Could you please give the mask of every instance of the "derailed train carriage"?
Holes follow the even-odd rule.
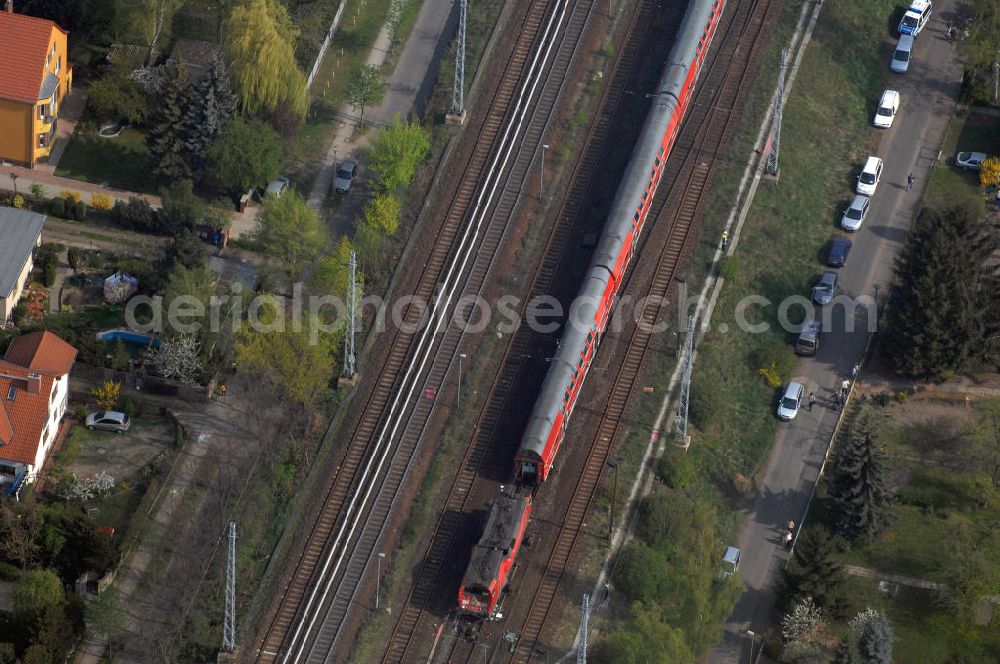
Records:
[[[615,197],[609,217],[579,293],[571,310],[556,357],[552,360],[515,457],[515,475],[523,485],[539,485],[548,478],[578,396],[606,326],[650,208],[667,158],[670,154],[726,0],[691,0],[655,92],[653,104]],[[487,526],[475,550],[459,591],[459,612],[479,618],[493,618],[522,541],[531,510],[531,497],[501,494],[494,504]]]
[[[654,95],[654,101],[619,188],[583,285],[571,310],[557,355],[552,361],[515,457],[515,472],[519,480],[528,484],[542,483],[550,474],[578,396],[608,321],[615,298],[621,287],[626,270],[635,252],[640,234],[649,212],[665,163],[674,143],[724,6],[724,0],[692,0],[683,21]]]

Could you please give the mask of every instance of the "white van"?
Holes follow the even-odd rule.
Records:
[[[891,71],[898,73],[905,73],[908,69],[912,55],[912,51],[915,39],[912,35],[906,34],[900,37],[900,38],[891,60],[890,67]]]
[[[931,0],[913,0],[913,1],[903,16],[899,24],[898,29],[900,35],[911,35],[916,36],[924,29],[933,11]]]

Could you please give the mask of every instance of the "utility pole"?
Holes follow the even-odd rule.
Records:
[[[464,99],[464,79],[467,21],[467,12],[468,0],[460,0],[460,11],[457,41],[455,71],[453,90],[452,114],[459,117],[464,117],[465,112]]]
[[[693,315],[688,317],[688,324],[683,375],[675,420],[675,430],[686,449],[689,441],[688,434],[688,419],[690,387],[693,363],[693,344],[695,319]]]
[[[345,332],[345,352],[343,373],[346,378],[350,379],[354,377],[356,373],[355,333],[357,297],[356,292],[356,273],[357,265],[356,252],[352,250],[350,254],[347,290],[349,319]]]
[[[225,609],[222,649],[229,652],[233,652],[236,646],[235,641],[235,596],[236,536],[236,523],[230,521],[228,539],[228,552]]]
[[[782,113],[785,97],[785,82],[787,67],[787,49],[783,49],[781,53],[779,76],[777,82],[776,99],[774,115],[769,141],[770,147],[764,173],[777,177],[779,169],[779,156]]]
[[[549,148],[549,144],[541,144],[541,154],[540,177],[540,188],[539,197],[541,198],[544,193],[544,169],[545,153]]]
[[[457,399],[456,408],[460,408],[461,397],[462,389],[462,361],[468,357],[465,353],[459,353],[458,358],[458,384]]]
[[[618,463],[613,460],[608,460],[607,465],[614,470],[614,486],[611,498],[609,525],[609,541],[612,537],[614,523],[615,501],[617,492],[618,470]]]
[[[582,612],[580,624],[580,637],[577,655],[577,664],[586,664],[587,658],[586,652],[587,650],[587,636],[590,607],[588,594],[584,594],[583,599]]]
[[[375,607],[377,611],[379,609],[381,574],[381,562],[385,557],[385,552],[377,552],[377,574],[376,597]]]

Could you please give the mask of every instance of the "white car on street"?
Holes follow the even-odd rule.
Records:
[[[883,163],[881,159],[870,155],[867,159],[862,169],[857,178],[856,193],[868,196],[873,196],[880,181],[883,169]]]
[[[785,390],[778,405],[777,412],[777,417],[782,420],[789,421],[795,418],[800,407],[803,398],[804,388],[802,384],[794,381],[791,381]]]
[[[855,232],[860,229],[868,214],[870,206],[870,199],[862,195],[856,195],[846,209],[841,220],[841,227],[845,230]]]
[[[898,111],[900,100],[900,96],[898,91],[886,89],[882,94],[873,121],[874,126],[880,128],[887,128],[891,127],[895,116]]]
[[[890,64],[891,71],[895,73],[904,73],[908,70],[912,56],[912,52],[914,44],[914,36],[906,34],[901,36],[892,57]]]

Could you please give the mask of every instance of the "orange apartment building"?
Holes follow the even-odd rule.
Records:
[[[72,87],[72,67],[68,60],[67,43],[67,32],[51,21],[14,13],[12,0],[6,0],[4,10],[0,11],[0,159],[31,167],[49,156],[55,136],[58,114],[61,103]]]

